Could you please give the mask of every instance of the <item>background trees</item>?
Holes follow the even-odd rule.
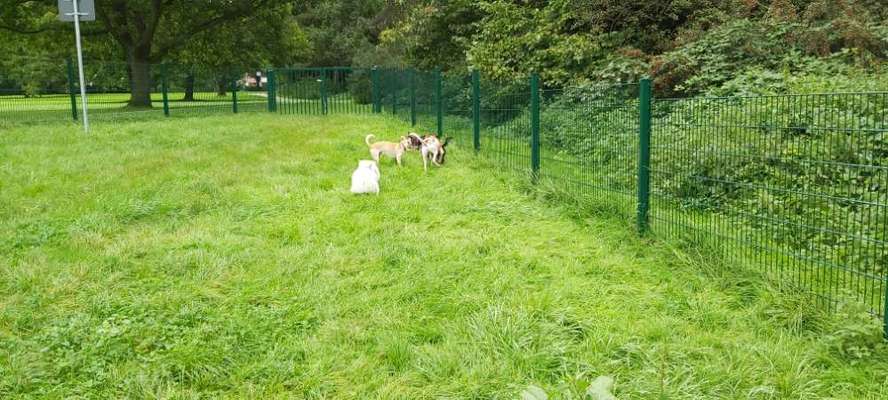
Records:
[[[833,74],[838,69],[881,74],[888,54],[888,12],[882,0],[643,0],[630,2],[613,0],[242,0],[97,0],[100,21],[86,25],[88,58],[126,62],[134,106],[149,106],[151,64],[165,62],[217,69],[225,66],[296,65],[319,66],[346,65],[404,66],[462,71],[475,67],[493,78],[514,79],[537,70],[549,86],[590,81],[629,81],[644,75],[654,75],[659,89],[672,93],[701,93],[747,78],[761,82],[785,72]],[[0,11],[0,47],[7,56],[0,63],[0,83],[36,86],[42,71],[52,66],[45,60],[59,60],[71,53],[71,26],[55,21],[55,0],[13,0]]]
[[[87,28],[89,34],[99,41],[113,41],[116,45],[115,53],[125,59],[130,82],[130,107],[151,107],[151,64],[162,62],[171,55],[187,47],[195,37],[204,34],[230,32],[250,32],[255,26],[271,22],[275,19],[289,18],[286,7],[289,2],[282,0],[229,0],[223,1],[201,0],[96,0],[97,23]],[[71,25],[55,21],[57,1],[14,0],[0,15],[0,27],[14,35],[27,36],[59,37],[59,33],[69,31]],[[220,41],[206,41],[207,50],[219,50],[216,46],[224,48],[230,44]],[[286,47],[285,42],[276,44],[276,51]],[[266,20],[260,21],[255,18],[260,15]],[[60,42],[58,49],[65,48]]]

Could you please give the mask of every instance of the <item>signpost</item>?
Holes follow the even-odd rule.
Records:
[[[80,25],[80,21],[95,21],[95,11],[94,0],[58,0],[59,12],[59,20],[67,22],[73,21],[75,28],[76,44],[79,74],[80,89],[83,112],[82,111],[83,124],[85,132],[89,132],[89,125],[87,111],[87,101],[85,79],[83,64]]]

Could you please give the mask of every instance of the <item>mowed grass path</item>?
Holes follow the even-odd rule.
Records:
[[[879,343],[878,323],[864,317],[840,322],[815,315],[744,274],[719,273],[686,261],[663,245],[637,239],[624,222],[570,217],[570,209],[549,205],[510,178],[493,175],[466,147],[454,146],[446,167],[423,174],[419,157],[412,152],[401,169],[385,161],[380,196],[355,196],[348,193],[349,177],[358,160],[368,156],[362,137],[368,132],[392,138],[408,129],[402,123],[375,117],[288,118],[254,115],[94,126],[95,132],[86,136],[73,126],[28,127],[0,132],[0,398],[514,398],[529,385],[541,386],[556,398],[577,398],[592,377],[611,374],[620,399],[753,399],[882,398],[888,374],[888,353]],[[842,330],[848,323],[860,332]]]

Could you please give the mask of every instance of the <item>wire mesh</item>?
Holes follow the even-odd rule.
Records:
[[[40,60],[29,60],[29,69],[15,69],[0,62],[0,124],[6,125],[24,123],[32,123],[58,121],[73,121],[70,91],[68,83],[66,62],[62,61]]]
[[[278,112],[286,114],[320,115],[335,114],[369,114],[373,112],[373,83],[370,69],[363,68],[331,67],[329,68],[295,68],[276,70],[278,106]]]
[[[865,304],[874,314],[883,315],[888,253],[886,233],[888,225],[888,165],[884,165],[888,151],[888,114],[888,93],[856,93],[716,98],[656,99],[653,104],[653,127],[651,152],[652,228],[658,234],[705,242],[731,259],[757,267],[768,275],[812,294],[820,302],[831,308],[844,299],[852,298]]]
[[[482,74],[480,90],[481,94],[480,105],[481,147],[483,154],[491,157],[507,169],[522,173],[529,173],[531,152],[530,139],[531,130],[530,99],[530,90],[528,82],[496,82],[488,79],[484,79]]]
[[[442,74],[442,110],[443,118],[442,125],[443,135],[452,137],[457,145],[467,149],[473,148],[473,122],[471,78],[470,74],[459,72],[451,72]]]
[[[540,143],[541,166],[539,174],[542,181],[570,195],[619,212],[625,217],[631,216],[635,206],[637,187],[638,127],[638,85],[618,85],[612,86],[597,85],[541,90]]]

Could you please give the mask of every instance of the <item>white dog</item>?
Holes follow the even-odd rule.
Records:
[[[423,162],[424,171],[427,171],[427,167],[428,161],[431,161],[433,165],[440,166],[439,159],[443,159],[443,146],[439,139],[434,135],[428,135],[422,139],[421,149],[420,149]]]
[[[358,167],[353,173],[351,179],[351,192],[356,194],[367,193],[379,193],[379,185],[380,173],[376,161],[370,160],[360,160]]]

